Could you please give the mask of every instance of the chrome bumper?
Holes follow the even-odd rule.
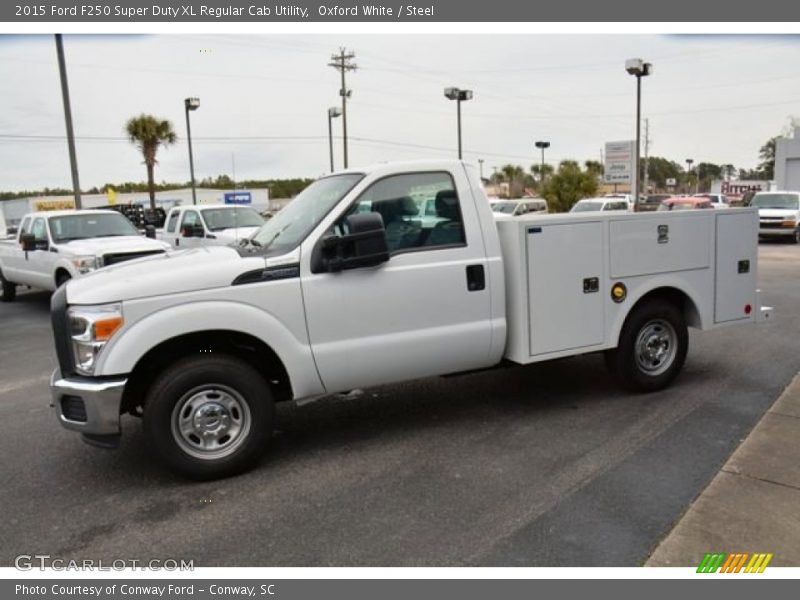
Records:
[[[127,379],[101,380],[89,378],[77,378],[61,379],[60,371],[56,369],[51,376],[50,385],[52,398],[51,405],[54,409],[59,423],[67,429],[77,431],[90,436],[111,436],[120,434],[120,410],[122,395]],[[80,414],[80,410],[69,411],[70,415],[65,415],[65,401],[74,407],[82,405],[84,414]]]

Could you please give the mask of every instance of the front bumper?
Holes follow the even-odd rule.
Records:
[[[51,376],[50,385],[52,399],[51,404],[61,425],[67,429],[82,433],[87,441],[103,436],[119,436],[121,432],[120,423],[120,409],[126,378],[108,379],[99,379],[84,377],[73,377],[62,379],[60,371],[56,369]]]
[[[758,236],[762,237],[790,237],[794,235],[797,228],[785,227],[777,227],[773,226],[769,227],[764,227],[763,224],[759,228]]]

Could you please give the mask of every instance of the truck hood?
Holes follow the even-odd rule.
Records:
[[[255,227],[245,227],[231,228],[210,232],[221,240],[229,242],[234,242],[241,239],[249,237],[251,235],[261,227],[253,226]]]
[[[759,209],[759,217],[776,218],[797,218],[799,211],[796,209]]]
[[[68,251],[74,255],[102,255],[108,253],[134,253],[170,249],[169,245],[163,242],[140,236],[120,236],[116,237],[92,238],[60,243],[56,243],[57,247]]]
[[[232,248],[221,246],[212,246],[172,252],[122,263],[107,267],[70,281],[67,286],[67,300],[69,304],[97,304],[179,293],[229,286],[236,277],[244,272],[265,267],[264,257],[243,258]]]

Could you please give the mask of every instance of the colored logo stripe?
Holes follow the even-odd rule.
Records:
[[[734,553],[730,554],[720,553],[707,553],[698,567],[696,573],[715,573],[719,570],[720,573],[763,573],[773,556],[771,553],[757,553],[753,554],[745,553]]]

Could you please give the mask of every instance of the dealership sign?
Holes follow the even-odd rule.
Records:
[[[252,201],[251,192],[231,192],[229,193],[224,193],[224,204],[251,204]]]
[[[634,164],[635,160],[636,141],[620,141],[618,142],[607,142],[605,145],[605,154],[604,177],[605,182],[614,184],[631,182],[635,168]]]

